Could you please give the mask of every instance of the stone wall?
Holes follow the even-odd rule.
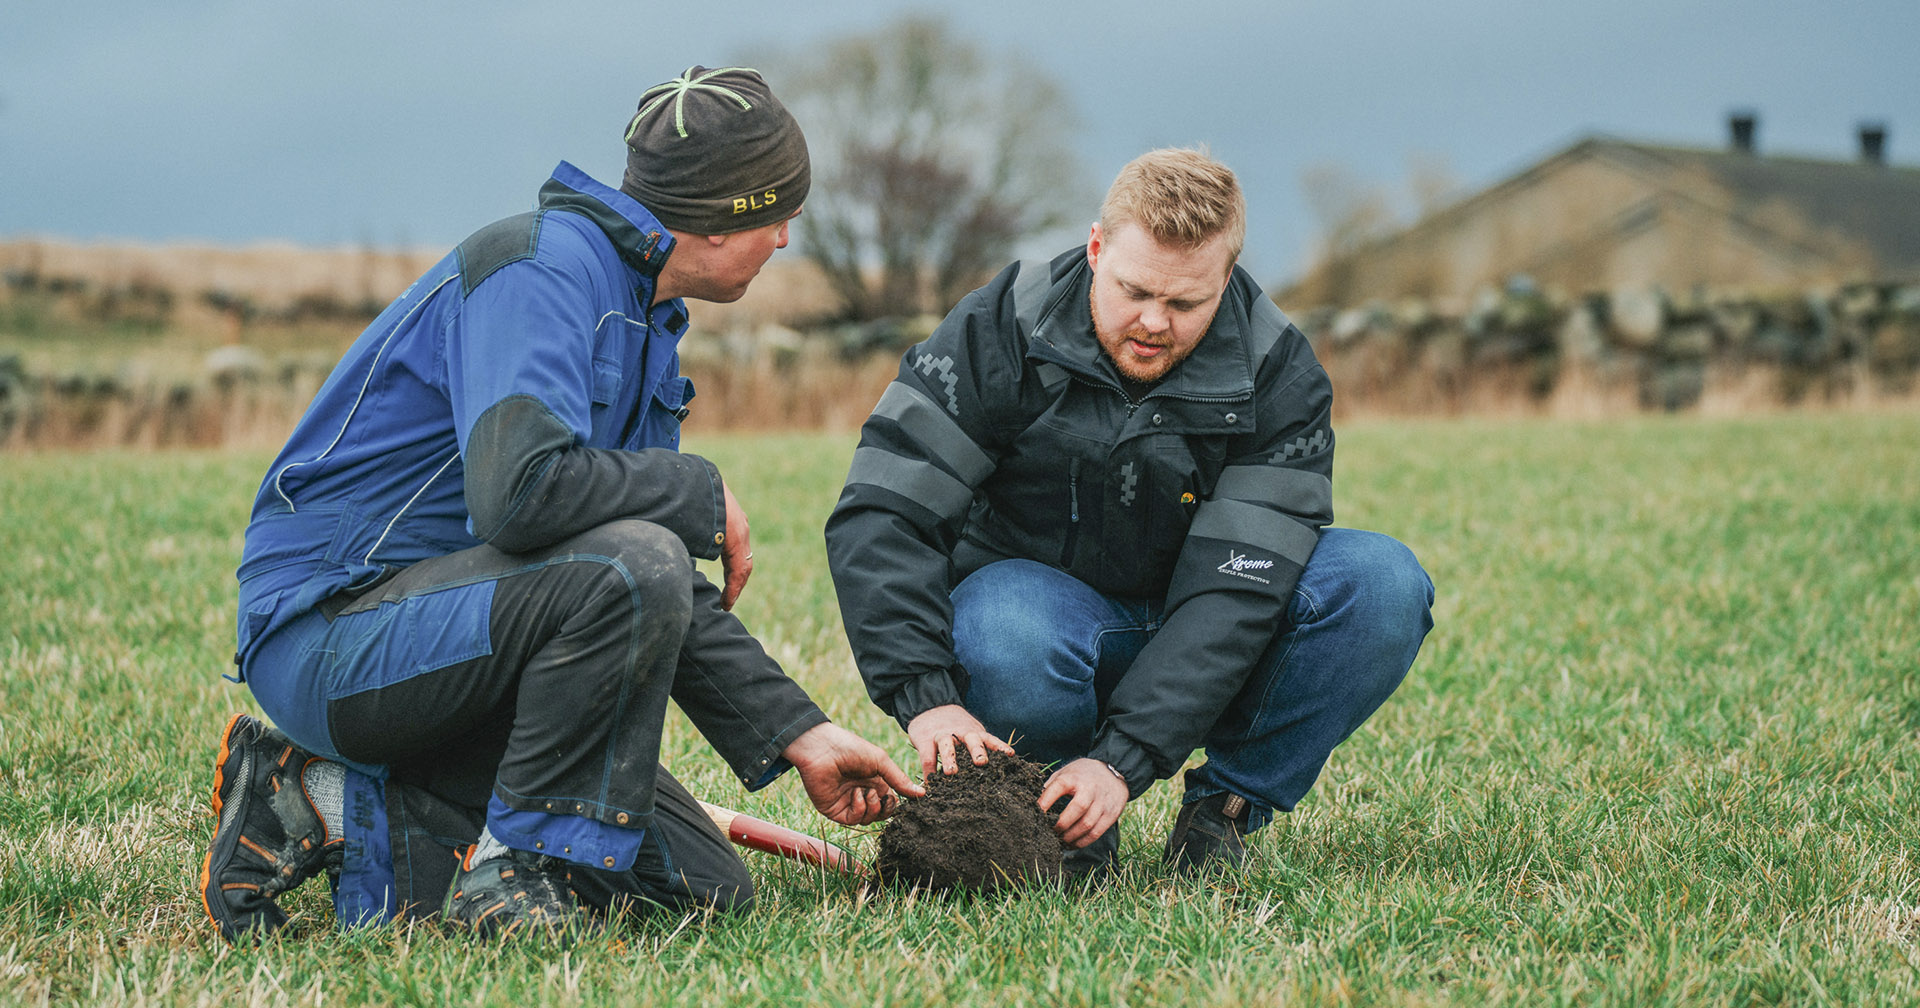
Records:
[[[1292,312],[1332,377],[1340,414],[1609,416],[1646,411],[1734,412],[1757,409],[1920,403],[1920,285],[1864,284],[1821,290],[1664,292],[1650,287],[1565,298],[1520,281],[1460,304],[1419,300]],[[161,295],[122,298],[113,317],[102,316],[101,287],[31,291],[16,273],[0,296],[0,330],[30,313],[17,330],[106,334],[72,337],[59,345],[95,347],[71,357],[36,350],[33,335],[0,344],[0,447],[215,445],[273,447],[290,428],[359,326],[354,317],[330,319],[331,328],[244,329],[245,342],[177,342]],[[704,323],[683,349],[683,365],[701,391],[695,405],[700,429],[856,428],[895,370],[900,352],[932,327],[934,318],[835,328],[754,323],[746,316]]]
[[[1350,411],[1404,414],[1466,414],[1491,412],[1600,413],[1641,410],[1717,410],[1920,399],[1920,285],[1858,284],[1832,289],[1780,291],[1698,291],[1675,295],[1652,287],[1575,297],[1549,294],[1521,280],[1501,291],[1485,290],[1468,304],[1454,308],[1423,300],[1289,312],[1310,338],[1334,381],[1337,403]]]

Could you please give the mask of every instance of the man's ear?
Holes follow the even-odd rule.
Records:
[[[724,233],[719,235],[711,235],[705,236],[711,246],[717,248],[723,245],[729,236]]]
[[[1096,221],[1091,225],[1087,248],[1089,266],[1096,265],[1102,239],[1100,224]]]

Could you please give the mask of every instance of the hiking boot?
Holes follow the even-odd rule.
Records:
[[[1119,827],[1117,822],[1086,847],[1066,850],[1062,857],[1062,880],[1069,884],[1085,882],[1090,885],[1104,884],[1111,876],[1117,865]]]
[[[1186,803],[1179,813],[1166,845],[1165,861],[1177,874],[1190,875],[1240,868],[1246,859],[1245,838],[1251,805],[1244,797],[1230,793],[1221,793]]]
[[[561,936],[570,931],[585,930],[589,921],[570,885],[566,863],[548,856],[507,848],[502,854],[474,863],[477,844],[465,849],[442,913],[448,923],[488,939],[530,935]]]
[[[274,903],[274,898],[324,870],[338,870],[344,839],[329,840],[326,825],[305,788],[301,773],[308,763],[318,759],[278,731],[245,714],[236,714],[227,725],[216,762],[212,804],[216,825],[200,878],[204,908],[225,939],[233,941],[244,935],[264,936],[285,925],[289,916]]]

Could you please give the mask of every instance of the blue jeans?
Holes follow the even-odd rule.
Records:
[[[1433,584],[1408,548],[1388,536],[1358,530],[1326,529],[1296,587],[1291,604],[1246,683],[1203,739],[1207,762],[1185,773],[1186,802],[1229,791],[1252,802],[1250,830],[1266,825],[1276,810],[1291,810],[1311,787],[1332,751],[1377,709],[1403,680],[1432,624]],[[1087,754],[1115,686],[1165,619],[1159,600],[1110,598],[1052,567],[1028,560],[1006,560],[983,566],[953,590],[955,655],[971,676],[965,705],[990,731],[1009,740],[1025,758],[1051,764]]]

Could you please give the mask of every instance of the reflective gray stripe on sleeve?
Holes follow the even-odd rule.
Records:
[[[1016,322],[1022,335],[1031,336],[1040,316],[1046,295],[1051,285],[1050,261],[1045,259],[1026,259],[1019,262],[1019,267],[1012,289],[1013,303]]]
[[[1271,551],[1304,567],[1317,544],[1319,534],[1313,529],[1267,508],[1234,500],[1215,499],[1202,504],[1187,534],[1253,546]]]
[[[1293,323],[1264,292],[1256,293],[1251,310],[1252,323],[1249,344],[1252,360],[1256,362],[1263,360],[1273,349],[1280,336]]]
[[[848,484],[866,484],[893,492],[923,505],[944,520],[962,516],[973,501],[973,492],[967,486],[929,462],[909,459],[874,447],[861,447],[856,449],[847,480]]]
[[[947,463],[968,485],[976,485],[993,470],[993,461],[942,409],[921,391],[897,380],[889,384],[874,411],[874,415],[894,419],[907,435],[926,448],[931,455]]]
[[[1246,501],[1284,503],[1293,511],[1305,514],[1326,514],[1331,512],[1331,481],[1324,475],[1310,471],[1269,466],[1231,466],[1223,469],[1213,497]]]

